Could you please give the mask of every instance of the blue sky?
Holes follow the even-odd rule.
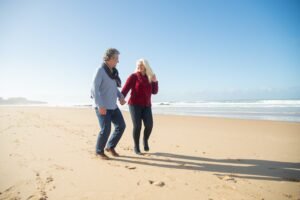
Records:
[[[0,0],[0,96],[5,97],[19,96],[56,103],[90,103],[89,94],[93,74],[102,61],[102,55],[106,48],[113,47],[119,49],[121,53],[118,67],[123,83],[134,70],[136,60],[142,57],[148,59],[159,80],[160,90],[154,101],[184,101],[246,99],[281,99],[300,98],[300,1],[284,0],[226,0],[213,1],[203,0],[187,1],[156,0],[70,1],[57,1],[53,0],[31,1]]]

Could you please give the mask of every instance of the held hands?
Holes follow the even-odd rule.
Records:
[[[99,110],[100,115],[106,115],[107,111],[105,107],[100,107],[98,108]],[[120,104],[122,105],[126,104],[126,100],[124,98],[120,98],[122,99],[119,99]]]
[[[157,82],[157,79],[155,74],[154,74],[151,79],[152,82]]]
[[[120,98],[119,101],[120,104],[122,105],[126,104],[126,100],[124,98]]]
[[[106,115],[106,108],[102,107],[97,108],[99,109],[99,113],[102,115]]]

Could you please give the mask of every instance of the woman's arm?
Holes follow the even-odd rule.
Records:
[[[157,94],[158,92],[158,82],[156,78],[156,75],[153,75],[151,85],[152,83],[152,94]]]
[[[152,94],[157,94],[158,92],[158,81],[156,82],[152,82]]]
[[[134,86],[134,84],[136,80],[135,74],[133,74],[129,76],[121,92],[123,94],[124,98],[125,98],[131,88],[132,89]]]

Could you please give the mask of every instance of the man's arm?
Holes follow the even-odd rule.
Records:
[[[101,68],[99,68],[94,78],[92,86],[92,90],[94,94],[94,100],[95,104],[99,110],[99,111],[101,115],[105,115],[106,113],[106,108],[105,108],[103,100],[101,95],[100,88],[103,79],[102,75]]]
[[[121,105],[127,104],[126,103],[126,102],[125,98],[122,93],[118,90],[117,93],[118,98]]]

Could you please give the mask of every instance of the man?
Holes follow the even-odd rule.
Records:
[[[121,105],[124,105],[126,102],[124,97],[118,89],[118,87],[121,87],[121,83],[116,66],[119,61],[119,50],[112,48],[106,50],[103,59],[104,61],[101,67],[98,68],[94,77],[92,86],[91,95],[93,99],[93,106],[96,112],[101,130],[98,136],[96,147],[96,153],[100,158],[104,160],[108,160],[109,158],[104,152],[104,148],[108,152],[113,156],[119,156],[115,149],[125,129],[126,125],[121,112],[116,103],[118,97]],[[109,138],[111,130],[111,123],[113,123],[115,127],[113,134]]]

